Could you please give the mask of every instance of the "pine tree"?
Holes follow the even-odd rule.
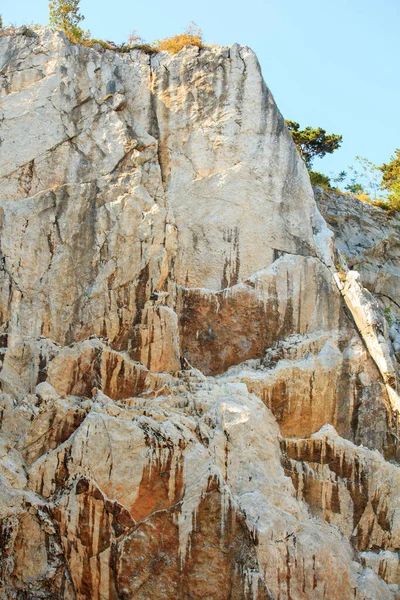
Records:
[[[313,161],[315,157],[323,158],[326,154],[330,154],[340,147],[342,140],[342,136],[337,134],[327,134],[325,130],[319,127],[318,128],[306,127],[304,130],[300,130],[300,126],[297,122],[286,120],[286,124],[290,132],[298,150],[308,169],[311,170]]]
[[[57,29],[64,31],[69,38],[74,41],[78,41],[84,39],[84,31],[79,27],[79,23],[84,20],[84,16],[79,13],[79,6],[80,0],[49,0],[49,17],[50,25]]]

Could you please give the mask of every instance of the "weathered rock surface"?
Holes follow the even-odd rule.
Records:
[[[46,29],[37,32],[5,29],[0,37],[1,99],[0,190],[1,213],[0,266],[1,364],[0,381],[0,597],[7,599],[193,599],[368,600],[400,598],[399,539],[399,447],[396,351],[379,305],[376,310],[365,279],[337,272],[333,236],[317,208],[306,171],[262,76],[255,55],[246,47],[186,49],[173,57],[164,52],[151,57],[137,50],[124,54],[69,44],[63,35]],[[349,243],[336,234],[336,245]]]
[[[363,286],[373,293],[392,314],[392,318],[400,317],[399,297],[400,263],[400,223],[398,213],[389,214],[383,209],[359,200],[351,196],[339,194],[332,191],[328,191],[319,187],[314,190],[318,206],[329,226],[334,231],[336,246],[340,252],[342,260],[346,261],[348,268],[359,271]]]
[[[389,214],[383,209],[349,196],[318,187],[314,190],[317,204],[335,235],[336,265],[339,270],[336,279],[357,326],[388,387],[388,393],[393,406],[399,411],[400,405],[398,395],[393,391],[397,389],[396,379],[400,376],[400,313],[398,292],[400,288],[400,222],[398,213]]]

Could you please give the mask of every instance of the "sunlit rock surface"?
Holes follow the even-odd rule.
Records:
[[[356,198],[320,188],[315,188],[315,197],[319,208],[335,235],[338,263],[348,269],[358,272],[358,282],[372,293],[375,303],[367,300],[374,315],[371,321],[380,322],[381,334],[390,339],[389,349],[393,350],[398,377],[400,373],[400,303],[399,299],[400,279],[400,221],[398,212],[390,214],[381,208],[360,201]],[[360,286],[355,281],[357,277],[354,272],[350,277],[351,285]],[[389,361],[389,369],[393,370],[393,356]],[[361,295],[368,299],[368,293],[365,289]],[[381,353],[387,353],[387,349],[382,349]]]
[[[0,597],[7,600],[37,598],[72,600],[94,599],[375,600],[400,598],[399,535],[398,405],[395,337],[372,293],[379,291],[336,259],[346,236],[334,236],[319,213],[306,171],[263,78],[255,55],[246,47],[187,48],[173,57],[165,53],[150,56],[137,50],[124,54],[70,44],[61,33],[5,29],[0,37],[1,99],[0,190],[1,211],[0,304],[1,315],[0,478]]]

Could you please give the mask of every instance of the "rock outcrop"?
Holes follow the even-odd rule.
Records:
[[[400,375],[400,311],[398,293],[400,286],[400,224],[398,212],[391,214],[379,207],[338,192],[315,188],[315,196],[318,206],[335,235],[336,265],[339,271],[336,275],[338,285],[367,346],[386,383],[389,397],[395,410],[400,410],[400,403],[397,391],[397,381]]]
[[[0,37],[1,99],[0,194],[1,207],[0,286],[1,333],[0,458],[0,596],[5,599],[40,598],[71,600],[95,599],[346,599],[367,600],[400,598],[399,538],[399,446],[396,363],[388,332],[372,311],[367,282],[338,271],[334,246],[347,243],[331,233],[317,207],[308,175],[263,78],[256,57],[247,47],[187,48],[176,55],[114,52],[71,44],[60,32],[4,29]]]
[[[398,213],[389,214],[383,209],[348,195],[344,195],[318,187],[314,189],[317,204],[329,227],[334,231],[336,247],[340,253],[340,260],[344,261],[348,268],[359,272],[363,286],[373,293],[392,316],[392,320],[400,316],[399,300],[398,296],[400,272],[400,225]]]

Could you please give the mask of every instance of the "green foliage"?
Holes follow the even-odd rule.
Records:
[[[399,180],[393,182],[390,187],[389,190],[388,199],[389,205],[389,209],[391,212],[398,211],[400,212],[400,179],[397,179]]]
[[[105,49],[111,50],[124,53],[134,49],[138,49],[148,54],[154,54],[161,51],[167,51],[173,54],[177,53],[186,46],[193,45],[202,48],[204,47],[201,30],[192,22],[186,29],[184,33],[172,37],[154,41],[150,45],[146,42],[137,34],[136,29],[132,31],[126,43],[117,46],[117,45],[97,39],[91,39],[86,35],[80,38],[75,35],[69,36],[72,41],[78,42],[86,46],[92,46],[95,44],[99,44]]]
[[[335,134],[327,134],[325,130],[319,127],[316,129],[308,126],[302,131],[298,122],[286,120],[286,124],[290,132],[298,150],[308,169],[311,170],[314,158],[317,157],[323,158],[326,154],[330,154],[340,147],[342,136]]]
[[[147,43],[142,43],[144,44],[139,44],[132,46],[134,47],[129,47],[129,50],[134,49],[138,49],[145,53],[149,55],[155,54],[157,51],[154,47]]]
[[[389,307],[386,307],[384,310],[385,317],[390,328],[393,324],[393,317],[391,311]]]
[[[3,22],[2,15],[0,15],[0,28],[3,28]]]
[[[377,168],[383,173],[382,178],[382,188],[390,190],[391,186],[400,180],[400,149],[395,149],[395,155],[391,157],[389,164],[384,164]]]
[[[347,172],[345,171],[341,171],[338,175],[334,176],[335,175],[331,174],[332,180],[335,184],[339,184],[346,180],[347,174]]]
[[[191,45],[204,49],[203,36],[201,29],[193,22],[188,25],[184,33],[160,40],[155,40],[150,44],[146,42],[139,36],[135,30],[132,31],[126,43],[119,45],[103,40],[91,38],[90,31],[84,31],[79,24],[84,20],[84,16],[79,12],[79,8],[80,0],[49,0],[49,21],[51,26],[57,29],[64,31],[70,40],[75,43],[79,43],[90,48],[97,43],[105,49],[123,53],[128,52],[134,49],[138,49],[150,55],[162,51],[167,51],[173,54],[177,53],[186,46]]]
[[[384,200],[384,196],[380,193],[381,187],[381,177],[379,169],[376,165],[364,157],[356,156],[355,161],[356,164],[349,167],[350,175],[350,180],[345,188],[348,192],[355,194],[366,194],[370,197],[372,201]]]
[[[349,166],[349,173],[344,180],[344,190],[356,196],[360,199],[368,202],[389,212],[400,211],[400,150],[396,150],[390,162],[379,167],[374,164],[366,158],[356,156],[356,166]]]
[[[357,195],[366,194],[365,190],[361,184],[355,181],[351,181],[353,182],[349,183],[345,186],[345,190],[349,192],[349,193],[353,195]]]
[[[88,40],[90,36],[90,32],[85,32],[79,27],[79,23],[84,20],[84,16],[79,13],[79,6],[80,0],[49,0],[49,21],[51,26],[57,29],[64,31],[70,40],[76,42],[84,40]]]
[[[381,188],[388,192],[389,211],[400,211],[400,149],[396,149],[394,154],[388,164],[384,164],[377,168],[383,173],[382,177]]]
[[[355,159],[355,164],[350,166],[347,172],[343,171],[336,176],[332,176],[332,181],[338,185],[341,189],[342,193],[348,193],[353,195],[359,199],[390,212],[400,211],[400,151],[396,149],[396,156],[393,157],[388,165],[377,166],[367,159],[358,155]]]
[[[381,177],[379,168],[366,158],[358,156],[355,159],[355,164],[349,166],[347,171],[342,171],[336,176],[332,176],[332,180],[342,191],[353,195],[364,201],[372,203],[385,202],[387,198],[381,192]]]
[[[322,173],[313,171],[309,171],[310,180],[312,185],[315,186],[321,186],[327,188],[331,188],[331,185],[330,178]]]

